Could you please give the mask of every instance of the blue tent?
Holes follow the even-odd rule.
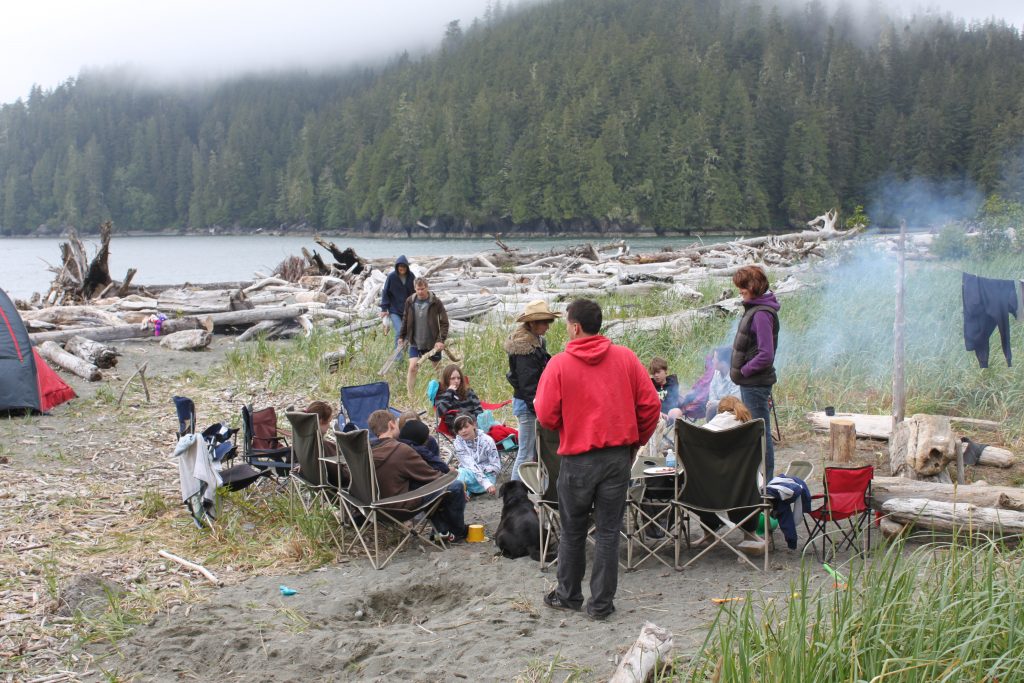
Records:
[[[0,410],[32,409],[38,411],[41,407],[35,360],[30,339],[23,322],[12,301],[4,291],[0,288]]]

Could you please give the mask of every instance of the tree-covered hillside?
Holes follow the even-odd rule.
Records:
[[[786,11],[753,0],[557,0],[517,11],[494,10],[465,30],[451,23],[437,51],[418,60],[405,55],[383,68],[341,74],[254,76],[196,90],[151,88],[113,74],[84,74],[48,93],[35,89],[26,100],[0,107],[0,230],[11,235],[29,233],[42,224],[90,229],[109,218],[123,229],[254,227],[305,224],[313,228],[400,231],[420,222],[455,231],[516,230],[542,231],[784,227],[838,205],[847,210],[872,201],[882,180],[920,178],[971,187],[1017,201],[1024,199],[1024,40],[1017,30],[1001,24],[970,25],[929,18],[899,24],[883,15],[857,16],[846,7],[830,14],[817,2]]]

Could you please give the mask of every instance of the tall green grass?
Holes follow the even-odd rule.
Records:
[[[817,285],[784,298],[780,318],[782,328],[778,356],[779,382],[775,389],[776,403],[796,418],[805,411],[831,405],[843,411],[881,413],[891,411],[896,280],[894,256],[867,248],[851,251],[819,271]],[[961,271],[997,278],[1015,278],[1024,273],[1024,258],[1017,254],[995,259],[946,263],[910,261],[907,266],[905,309],[905,363],[907,414],[921,412],[1004,420],[1004,437],[1018,446],[1024,437],[1024,374],[1018,364],[1007,368],[996,333],[991,339],[989,369],[980,369],[974,354],[965,350],[962,321]],[[1012,354],[1019,359],[1024,351],[1024,334],[1017,323],[1011,320]]]
[[[680,663],[656,680],[706,681],[716,675],[720,681],[893,681],[906,682],[1019,680],[1024,669],[1024,556],[1020,550],[1008,550],[993,543],[976,547],[954,543],[927,545],[908,553],[900,542],[872,562],[852,568],[846,589],[828,583],[812,589],[812,573],[821,569],[805,567],[795,591],[799,596],[783,601],[753,595],[742,602],[723,606],[698,654],[686,665]]]
[[[791,430],[803,426],[803,412],[832,405],[843,411],[881,413],[891,411],[895,296],[895,256],[866,245],[841,251],[799,278],[809,285],[783,297],[775,395],[783,424]],[[961,270],[989,277],[1014,278],[1024,273],[1024,256],[1008,254],[993,259],[952,262],[908,261],[906,281],[906,365],[907,413],[925,412],[1004,420],[1003,438],[1010,446],[1024,446],[1024,373],[1019,364],[1007,368],[996,333],[992,337],[989,369],[981,370],[973,354],[964,350],[960,288]],[[375,381],[393,346],[393,336],[377,326],[346,337],[325,329],[287,343],[249,342],[230,354],[223,369],[199,380],[208,385],[244,392],[258,385],[265,393],[333,400],[341,386]],[[737,319],[721,314],[695,320],[685,331],[628,332],[619,340],[634,350],[644,364],[654,356],[664,357],[684,388],[702,375],[706,355],[717,345],[731,343]],[[510,396],[504,341],[515,325],[510,321],[489,324],[452,340],[452,346],[477,393],[485,400],[497,401]],[[607,321],[673,313],[712,303],[723,291],[733,289],[728,278],[709,278],[697,284],[702,300],[683,299],[666,288],[641,296],[597,295]],[[391,384],[393,405],[430,411],[424,388],[435,371],[424,362],[413,398],[405,396],[405,362],[396,364],[386,378]],[[338,373],[330,373],[320,363],[321,354],[341,348],[348,354]],[[548,349],[553,353],[565,348],[565,323],[556,320],[547,336]],[[1024,336],[1017,321],[1011,321],[1012,353],[1024,363]],[[773,286],[778,284],[775,274],[769,273]]]

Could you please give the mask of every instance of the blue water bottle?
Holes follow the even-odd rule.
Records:
[[[674,449],[670,449],[665,452],[665,465],[668,467],[676,467],[676,457]]]

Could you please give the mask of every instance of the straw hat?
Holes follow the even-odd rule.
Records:
[[[561,314],[550,310],[546,301],[542,300],[535,300],[528,303],[523,312],[516,318],[516,322],[523,323],[538,321],[552,321],[561,316]]]

